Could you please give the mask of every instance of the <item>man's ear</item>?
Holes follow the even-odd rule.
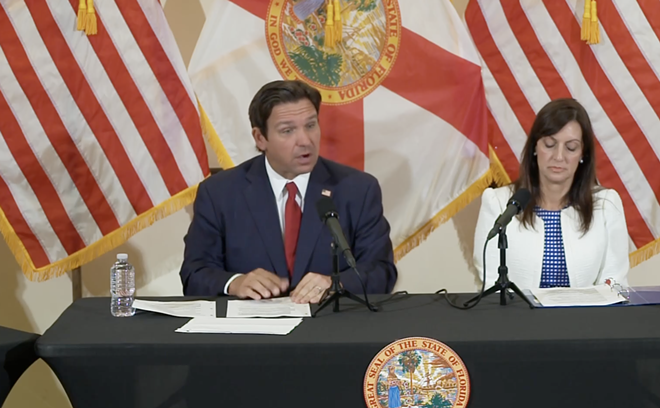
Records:
[[[256,146],[258,150],[262,151],[266,151],[267,145],[267,141],[268,143],[266,136],[262,134],[261,130],[257,127],[253,127],[255,128],[252,128],[252,135],[255,141]]]

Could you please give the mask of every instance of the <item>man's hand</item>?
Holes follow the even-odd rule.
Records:
[[[229,286],[227,291],[229,295],[238,297],[243,299],[248,298],[258,300],[276,297],[283,293],[288,289],[289,283],[288,279],[280,277],[271,272],[258,268],[244,275],[240,276],[233,280]]]
[[[301,281],[290,295],[294,303],[304,304],[305,303],[319,303],[327,291],[331,286],[332,282],[330,276],[323,275],[316,273],[310,272],[305,275]]]

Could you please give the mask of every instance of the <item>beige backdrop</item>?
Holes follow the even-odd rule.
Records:
[[[181,291],[178,271],[182,258],[183,238],[191,218],[191,208],[186,208],[136,235],[130,241],[108,254],[83,267],[84,296],[109,296],[109,268],[116,252],[127,252],[138,271],[138,294],[143,295],[180,295]],[[451,220],[437,229],[425,242],[398,263],[400,275],[396,289],[420,293],[446,288],[452,291],[471,291],[476,288],[472,262],[473,233],[480,200],[476,200]],[[34,283],[25,279],[4,241],[0,240],[0,259],[2,263],[0,270],[0,325],[42,334],[72,301],[71,280],[68,275],[42,283]],[[15,387],[4,406],[10,408],[71,407],[59,383],[44,362],[39,361],[32,366]],[[167,0],[165,11],[186,63],[190,58],[205,19],[202,4],[206,7],[212,0]],[[630,279],[631,285],[660,285],[660,255],[632,269]],[[457,9],[463,13],[468,0],[454,0]],[[216,165],[215,159],[210,158],[212,165]],[[427,0],[419,0],[420,6]]]

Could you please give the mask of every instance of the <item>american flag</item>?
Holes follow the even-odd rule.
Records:
[[[98,34],[88,36],[77,28],[78,0],[0,0],[0,229],[26,275],[31,279],[40,280],[59,275],[119,245],[140,229],[193,201],[196,185],[210,172],[195,99],[184,65],[160,4],[157,0],[100,0],[95,3]]]
[[[659,248],[660,224],[660,60],[660,0],[597,0],[597,15],[600,25],[600,43],[589,45],[580,39],[585,4],[583,0],[471,0],[466,11],[466,22],[482,59],[482,69],[489,108],[489,138],[498,158],[512,180],[518,175],[519,158],[536,113],[549,101],[564,97],[573,97],[585,106],[590,116],[597,139],[597,176],[601,184],[618,192],[623,200],[630,237],[631,265],[635,265],[656,253]]]

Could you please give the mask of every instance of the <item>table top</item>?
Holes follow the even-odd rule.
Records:
[[[596,353],[613,353],[613,357],[627,358],[635,355],[660,356],[660,306],[626,306],[530,309],[521,299],[515,299],[506,306],[499,305],[497,296],[485,297],[478,306],[467,311],[451,308],[441,295],[401,295],[387,300],[388,296],[374,296],[372,302],[382,302],[382,310],[374,313],[355,303],[343,299],[340,313],[333,313],[330,306],[313,318],[307,318],[287,336],[175,333],[176,329],[189,320],[142,311],[129,318],[115,318],[110,315],[108,298],[87,298],[75,301],[37,341],[37,352],[43,359],[76,356],[148,355],[173,357],[172,350],[176,349],[180,358],[203,357],[212,349],[240,352],[243,347],[253,353],[257,345],[280,347],[312,345],[366,347],[378,350],[393,341],[406,337],[429,337],[445,343],[456,351],[462,350],[492,356],[498,352],[528,353],[542,359],[547,354],[566,353],[585,356]],[[227,297],[217,298],[217,316],[225,316]],[[163,300],[191,300],[191,298],[168,298]]]

